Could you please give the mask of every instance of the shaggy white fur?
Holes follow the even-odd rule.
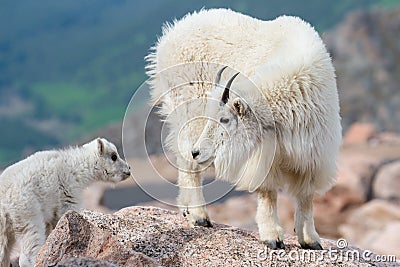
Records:
[[[79,147],[56,151],[48,151],[38,152],[4,170],[0,177],[0,267],[9,267],[10,252],[15,242],[18,242],[20,250],[19,265],[23,267],[30,267],[34,265],[35,258],[40,248],[44,243],[47,236],[62,215],[68,210],[78,210],[83,189],[95,181],[118,182],[123,180],[130,176],[130,168],[125,161],[121,159],[115,146],[106,140],[98,138],[89,143]]]
[[[337,90],[334,69],[329,55],[317,32],[307,23],[296,17],[282,16],[270,21],[262,21],[225,9],[212,9],[190,14],[172,24],[167,24],[152,53],[148,56],[151,93],[155,103],[162,103],[161,113],[166,116],[170,131],[167,142],[178,159],[180,193],[177,201],[192,224],[210,226],[201,189],[201,174],[203,167],[213,164],[217,177],[235,183],[239,188],[257,192],[259,197],[257,220],[261,239],[274,248],[283,247],[283,232],[279,224],[276,209],[277,190],[284,187],[296,200],[295,230],[303,248],[320,249],[319,238],[314,226],[312,202],[314,192],[323,193],[331,187],[336,178],[336,160],[341,139],[341,130]],[[230,66],[220,74],[222,82],[229,80],[237,70],[241,74],[233,81],[229,92],[219,86],[213,87],[212,82],[222,66]],[[205,115],[211,119],[194,119]]]

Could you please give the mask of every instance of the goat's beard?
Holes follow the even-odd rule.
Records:
[[[246,167],[248,160],[251,156],[254,145],[246,139],[244,142],[238,143],[232,142],[228,142],[221,146],[217,148],[214,161],[216,177],[220,179],[224,180],[239,186],[243,183],[246,178],[244,175],[246,174]]]
[[[225,142],[224,145],[217,148],[214,162],[216,177],[234,184],[237,189],[253,191],[257,189],[263,182],[268,174],[274,157],[275,147],[274,139],[266,139],[262,140],[253,135],[253,138],[241,139],[245,142]]]

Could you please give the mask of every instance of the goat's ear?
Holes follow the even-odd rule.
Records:
[[[97,142],[98,152],[100,156],[103,156],[104,154],[104,145],[103,141],[99,138],[97,138]]]
[[[236,113],[240,116],[243,116],[246,112],[247,108],[247,104],[240,98],[235,98],[233,102],[233,108]]]

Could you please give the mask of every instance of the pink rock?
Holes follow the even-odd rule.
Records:
[[[389,246],[385,240],[381,236],[384,232],[386,237],[391,233],[398,236],[398,232],[393,232],[393,229],[398,229],[397,226],[400,220],[400,207],[383,200],[373,200],[363,205],[352,213],[348,218],[347,222],[339,227],[339,230],[343,237],[353,244],[364,248],[372,250],[378,253],[396,253],[397,257],[400,257],[400,247],[398,242],[399,238],[394,237],[390,239],[391,245]],[[393,222],[395,224],[388,228]]]
[[[366,143],[372,138],[376,135],[376,129],[374,125],[366,123],[355,123],[350,126],[350,127],[344,137],[344,144],[346,145],[359,144]]]
[[[395,144],[400,144],[400,138],[399,134],[398,134],[394,132],[382,132],[384,133],[380,133],[373,139],[377,139],[375,140],[380,143]]]
[[[346,153],[341,153],[338,162],[338,176],[336,186],[339,186],[348,190],[351,195],[351,202],[347,203],[348,205],[359,204],[364,203],[368,198],[370,193],[372,177],[381,165],[384,160],[383,158],[372,155],[367,155],[359,153],[352,154]]]
[[[323,236],[334,238],[339,238],[341,235],[338,226],[344,223],[354,210],[361,206],[372,197],[372,179],[385,160],[385,157],[381,155],[371,155],[363,153],[351,151],[341,152],[338,162],[338,176],[337,181],[333,188],[323,195],[316,195],[314,202],[314,214],[317,231]]]
[[[357,206],[361,205],[359,197],[354,195],[349,189],[342,186],[335,186],[323,195],[316,195],[314,198],[314,216],[316,229],[318,233],[322,236],[332,238],[339,238],[338,226],[344,222],[345,222],[350,212]]]
[[[317,262],[308,258],[294,260],[289,257],[304,252],[299,246],[296,237],[292,235],[285,235],[285,250],[280,251],[282,260],[277,259],[277,254],[273,254],[263,243],[258,240],[258,233],[246,231],[235,227],[215,223],[213,228],[196,227],[191,229],[182,216],[175,212],[151,207],[130,207],[113,214],[103,214],[99,212],[84,211],[81,215],[74,212],[69,212],[64,215],[42,248],[36,262],[36,266],[76,266],[80,264],[87,266],[152,266],[156,263],[162,266],[292,266],[333,266],[337,262],[327,257],[322,257],[323,251],[314,251],[315,258],[322,259]],[[332,240],[322,239],[321,243],[324,248],[335,247],[336,242]],[[354,259],[349,266],[369,266],[369,264]],[[356,248],[344,248],[344,251],[353,250],[362,251]]]
[[[157,266],[157,262],[142,254],[134,251],[125,247],[112,237],[110,232],[96,226],[85,220],[83,216],[73,211],[69,211],[60,219],[56,227],[51,233],[37,256],[35,266],[77,266],[78,262],[84,263],[84,266]]]
[[[237,227],[243,228],[248,230],[257,231],[257,226],[255,220],[255,216],[257,204],[257,199],[256,194],[245,194],[247,195],[231,197],[224,202],[220,203],[214,203],[207,206],[207,209],[211,220],[215,221],[219,223],[228,224]]]
[[[400,257],[400,221],[393,221],[386,224],[376,237],[376,238],[371,244],[371,250],[379,254],[386,255],[396,255],[398,260]]]
[[[400,201],[400,161],[397,161],[392,163],[384,165],[379,171],[373,183],[373,196],[376,198],[380,198],[390,200],[395,200]]]

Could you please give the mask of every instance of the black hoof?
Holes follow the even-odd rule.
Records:
[[[265,243],[269,248],[274,249],[284,249],[285,247],[284,242],[278,239],[278,240],[263,241],[263,243]]]
[[[190,214],[188,210],[183,210],[182,215],[185,217]]]
[[[213,226],[209,220],[207,219],[198,219],[200,220],[196,220],[194,225],[196,226],[209,227],[213,227]]]
[[[320,243],[319,242],[315,242],[310,244],[304,243],[305,244],[300,244],[302,249],[308,249],[317,250],[321,250],[323,249]]]

